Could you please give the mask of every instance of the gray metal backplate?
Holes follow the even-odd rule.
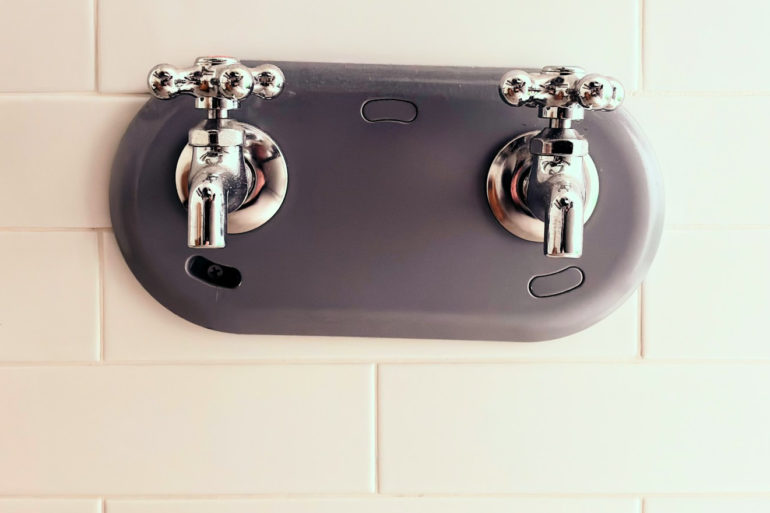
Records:
[[[655,160],[637,125],[624,110],[607,113],[588,112],[577,128],[587,137],[600,177],[600,196],[595,212],[586,225],[584,256],[576,261],[543,257],[542,244],[518,239],[497,223],[487,204],[485,182],[490,163],[498,151],[516,135],[545,126],[532,108],[509,108],[498,96],[498,81],[506,69],[418,67],[277,62],[286,75],[286,90],[274,101],[247,100],[232,117],[259,127],[276,139],[288,161],[289,184],[285,203],[272,220],[252,232],[228,235],[225,249],[203,251],[186,248],[186,213],[177,196],[174,183],[175,166],[190,128],[206,116],[188,96],[169,101],[150,100],[130,124],[117,152],[110,189],[111,213],[115,234],[128,265],[144,287],[164,306],[187,320],[214,330],[245,333],[530,341],[557,338],[584,329],[608,315],[634,291],[643,278],[659,245],[663,214],[663,192]],[[362,118],[362,104],[373,98],[407,99],[417,106],[418,114],[412,123],[370,122]],[[242,284],[234,289],[213,286],[188,275],[185,262],[194,254],[241,271]],[[580,267],[585,277],[581,286],[566,293],[537,299],[528,291],[531,278],[572,266]]]

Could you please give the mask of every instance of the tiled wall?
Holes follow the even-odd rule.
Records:
[[[413,1],[286,0],[273,2],[180,0],[0,0],[0,139],[4,145],[0,168],[4,183],[0,219],[0,513],[240,513],[244,512],[311,513],[476,513],[770,513],[770,337],[765,323],[770,313],[770,210],[765,203],[770,180],[763,144],[769,133],[764,113],[770,111],[770,71],[765,53],[770,41],[770,2],[738,0],[719,7],[695,0]],[[111,234],[106,190],[112,156],[128,122],[147,98],[142,89],[146,71],[157,62],[187,63],[197,54],[228,53],[247,58],[394,63],[524,66],[573,62],[621,78],[631,94],[626,103],[652,139],[664,171],[667,188],[667,226],[658,258],[642,290],[603,323],[566,339],[535,344],[228,335],[203,330],[168,313],[144,292],[127,269]]]

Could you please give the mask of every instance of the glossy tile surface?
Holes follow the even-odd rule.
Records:
[[[0,304],[0,361],[85,361],[99,359],[99,258],[96,232],[0,232]]]
[[[719,497],[697,498],[690,497],[678,498],[650,498],[645,501],[645,513],[722,513],[726,512],[735,513],[770,513],[770,498],[766,497]]]
[[[642,363],[638,364],[612,364],[384,365],[380,367],[380,490],[392,494],[435,493],[456,494],[532,493],[537,494],[747,493],[768,489],[766,463],[770,455],[770,411],[765,406],[770,397],[770,375],[765,366],[720,364],[703,365]]]
[[[738,0],[718,8],[693,0],[644,0],[644,69],[647,76],[645,84],[650,90],[671,91],[770,91],[770,69],[756,65],[766,59],[767,37],[767,21],[770,17],[770,3],[751,0]]]
[[[628,98],[625,104],[648,136],[659,161],[664,180],[666,200],[666,224],[706,227],[770,225],[770,212],[761,201],[753,201],[740,191],[745,187],[755,192],[770,187],[770,175],[757,161],[755,154],[746,148],[749,134],[759,134],[765,131],[764,121],[754,113],[770,108],[770,96],[740,96],[720,97],[701,95],[659,96],[646,95]]]
[[[101,513],[101,502],[97,499],[16,499],[0,498],[0,513]]]
[[[661,251],[645,285],[644,302],[644,320],[645,356],[649,358],[690,358],[764,360],[770,359],[770,346],[767,342],[766,320],[770,309],[770,274],[765,270],[770,257],[770,229],[745,229],[725,231],[689,231],[673,230],[666,233]]]
[[[60,96],[0,95],[0,111],[3,115],[3,121],[0,125],[0,139],[14,150],[5,152],[0,167],[0,178],[13,186],[13,194],[8,194],[0,204],[0,227],[76,227],[80,228],[110,226],[107,191],[112,163],[118,144],[129,122],[146,100],[145,96],[125,97],[108,97],[65,95]]]
[[[4,49],[0,54],[0,66],[5,72],[0,75],[0,92],[34,92],[91,91],[95,89],[95,39],[94,0],[27,0],[20,2],[9,0],[0,0],[0,46]]]
[[[0,495],[99,495],[307,493],[371,493],[373,484],[372,370],[370,366],[278,366],[129,367],[125,366],[0,367],[0,403],[4,418],[13,421],[0,423]]]

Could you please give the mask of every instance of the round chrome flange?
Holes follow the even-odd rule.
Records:
[[[232,234],[245,232],[255,229],[264,224],[276,214],[284,200],[287,191],[288,177],[285,159],[279,147],[269,135],[254,126],[239,122],[245,134],[243,151],[246,164],[254,173],[255,177],[253,190],[239,209],[228,214],[227,231]],[[188,143],[181,153],[177,163],[175,179],[178,197],[186,207],[189,192],[188,179],[192,158],[192,148]]]
[[[529,140],[540,131],[533,131],[521,135],[512,140],[499,151],[490,167],[487,178],[487,196],[490,207],[497,220],[506,230],[523,239],[541,243],[544,239],[544,223],[532,215],[526,204],[526,187],[532,163],[532,156],[529,150]],[[583,169],[586,179],[586,201],[584,222],[590,218],[597,204],[599,191],[599,181],[596,167],[591,157],[588,155],[583,158]]]

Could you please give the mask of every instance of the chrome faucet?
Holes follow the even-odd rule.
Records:
[[[572,122],[583,119],[585,110],[614,110],[623,102],[624,92],[622,85],[612,78],[594,74],[586,75],[582,69],[575,67],[548,66],[537,73],[515,70],[506,73],[501,80],[499,91],[504,101],[513,106],[537,107],[539,117],[549,120],[549,126],[537,133],[530,133],[515,139],[498,154],[488,176],[488,197],[493,211],[501,223],[510,231],[528,240],[543,240],[545,256],[578,258],[582,255],[584,222],[590,217],[598,197],[598,179],[594,165],[588,153],[588,141],[572,126]],[[544,227],[523,218],[522,214],[541,221]]]
[[[229,111],[239,107],[240,101],[253,94],[263,99],[270,99],[280,95],[285,80],[280,69],[268,63],[251,69],[228,57],[199,57],[193,67],[180,69],[167,64],[160,64],[151,70],[148,77],[149,89],[155,97],[165,100],[184,93],[195,96],[195,108],[208,110],[208,119],[189,131],[187,148],[179,158],[183,172],[177,176],[180,197],[188,203],[188,246],[192,248],[221,248],[225,246],[225,235],[228,231],[228,215],[237,211],[246,205],[255,202],[266,177],[260,164],[279,157],[283,170],[281,202],[285,193],[285,164],[278,148],[268,136],[254,127],[228,118]],[[245,223],[230,232],[248,231],[267,220],[261,219],[260,224]],[[266,145],[266,151],[244,152],[244,146]]]

